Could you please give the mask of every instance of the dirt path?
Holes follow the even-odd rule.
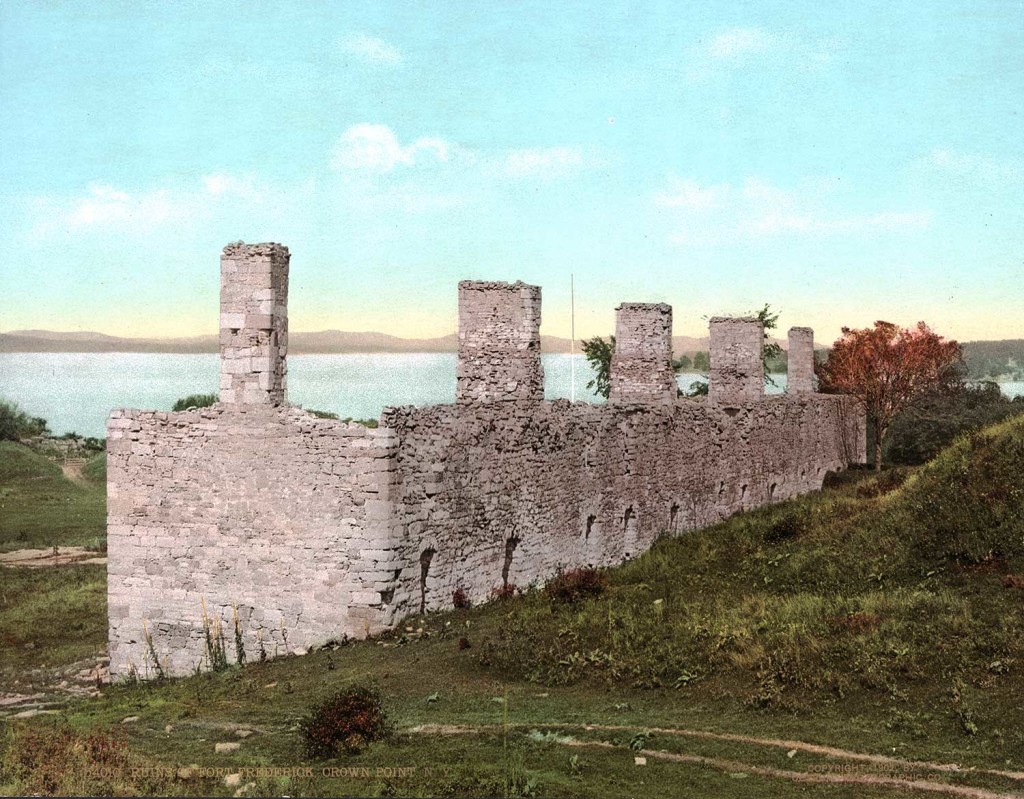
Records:
[[[87,461],[84,459],[68,459],[62,463],[61,468],[62,472],[66,478],[79,485],[87,487],[90,485],[82,470]]]
[[[582,731],[647,732],[668,735],[718,740],[799,751],[906,771],[915,770],[996,776],[1017,781],[1024,781],[1024,772],[963,768],[958,765],[901,759],[883,755],[875,755],[805,742],[674,728],[653,728],[617,725],[561,724],[509,724],[512,729],[578,729]],[[867,773],[836,773],[787,770],[717,758],[644,749],[636,753],[650,758],[703,765],[730,772],[741,772],[798,782],[828,784],[853,784],[899,788],[980,799],[1019,799],[1020,793],[1007,794],[974,787],[908,777],[904,778]],[[502,730],[502,724],[468,726],[446,725],[421,725],[408,731],[415,733],[459,735]],[[584,741],[568,738],[557,742],[568,746],[624,749],[618,745],[603,741]]]
[[[79,546],[65,546],[46,549],[26,549],[0,553],[0,567],[41,568],[52,567],[73,564],[107,564],[106,556]]]
[[[908,789],[978,799],[1017,799],[1021,795],[995,792],[985,789],[926,780],[892,777],[870,774],[813,772],[804,772],[754,765],[737,761],[694,755],[671,753],[645,749],[640,749],[638,755],[675,762],[682,762],[706,766],[731,773],[745,773],[803,783],[830,784],[847,784]],[[575,741],[567,745],[583,747],[621,748],[612,743]]]

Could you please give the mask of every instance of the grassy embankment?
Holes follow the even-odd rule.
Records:
[[[609,573],[603,594],[571,604],[554,603],[540,591],[486,606],[419,617],[384,638],[160,684],[111,687],[101,698],[72,704],[62,714],[11,725],[0,783],[10,789],[233,794],[219,779],[186,772],[174,777],[85,778],[79,764],[106,741],[87,737],[107,731],[126,742],[126,751],[92,757],[112,765],[197,764],[236,771],[246,767],[315,765],[313,777],[255,778],[249,794],[329,795],[758,796],[800,795],[830,797],[943,795],[902,784],[883,785],[799,783],[799,777],[887,775],[1004,795],[1024,789],[1024,779],[992,772],[1024,772],[1024,480],[1024,419],[1017,419],[964,439],[915,473],[849,474],[839,486],[658,543],[649,553]],[[392,740],[324,763],[309,764],[296,725],[316,700],[352,682],[378,686],[397,730]],[[901,760],[874,764],[789,745],[673,734],[660,727],[823,744]],[[69,631],[77,615],[54,603],[45,626]],[[34,581],[48,578],[31,574],[3,620],[5,632]],[[906,765],[904,761],[960,763],[958,772]],[[365,775],[323,776],[322,767],[369,769]],[[40,657],[50,632],[21,622],[37,642]],[[240,741],[237,752],[214,754],[215,742]],[[414,774],[377,774],[376,767],[416,767]],[[415,731],[427,724],[457,726],[445,734]],[[672,754],[717,759],[700,763],[671,761]],[[647,751],[647,766],[635,766],[635,748]],[[82,613],[102,613],[102,603],[93,601]],[[235,738],[239,728],[256,731],[250,738]],[[621,729],[584,729],[590,723]]]
[[[105,539],[105,493],[106,465],[105,454],[100,453],[85,463],[82,469],[83,480],[77,483],[65,478],[59,464],[15,442],[0,441],[0,552],[33,548],[51,548],[55,546],[83,546],[100,549]]]
[[[18,691],[23,674],[29,669],[59,667],[102,652],[106,639],[106,569],[100,565],[80,565],[40,569],[0,568],[0,691]],[[81,482],[73,482],[64,476],[58,464],[19,444],[0,441],[0,552],[73,546],[105,550],[105,454],[96,455],[83,466]]]

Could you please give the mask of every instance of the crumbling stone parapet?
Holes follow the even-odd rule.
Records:
[[[520,283],[461,281],[458,286],[458,341],[457,402],[487,402],[513,400],[538,401],[543,399],[544,384],[540,353],[541,287]]]
[[[714,405],[729,407],[742,405],[762,400],[764,395],[764,368],[762,358],[764,332],[762,323],[757,317],[715,317],[710,320],[710,353],[709,402]]]
[[[788,335],[787,385],[786,394],[800,394],[811,393],[815,392],[814,377],[814,334],[812,329],[808,327],[794,327],[789,330]]]
[[[616,343],[611,363],[609,403],[614,404],[673,404],[677,395],[677,386],[672,368],[672,307],[666,304],[624,303],[616,308]]]

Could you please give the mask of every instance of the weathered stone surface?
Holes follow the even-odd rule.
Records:
[[[221,303],[220,326],[221,366],[221,401],[230,404],[282,404],[285,394],[287,335],[287,310],[288,274],[290,255],[286,247],[274,243],[249,245],[240,242],[224,247],[221,260]]]
[[[764,370],[762,358],[764,332],[762,323],[756,317],[715,317],[710,320],[710,345],[709,402],[717,406],[730,407],[758,401],[764,396]]]
[[[612,360],[609,401],[612,405],[637,403],[671,405],[677,397],[677,385],[672,367],[672,308],[666,304],[625,303],[616,308],[616,342]]]
[[[819,488],[826,473],[865,459],[864,410],[850,398],[804,393],[765,397],[760,370],[761,325],[755,320],[713,320],[711,394],[707,399],[670,397],[664,382],[672,324],[669,306],[620,306],[621,321],[631,328],[616,368],[630,373],[618,385],[630,401],[601,406],[544,400],[539,360],[539,289],[521,284],[462,284],[460,288],[460,400],[451,406],[386,408],[378,430],[315,416],[297,408],[276,402],[228,403],[175,413],[115,409],[108,420],[108,587],[110,672],[114,677],[188,674],[208,664],[207,633],[224,641],[228,660],[236,659],[236,630],[248,661],[304,651],[327,640],[376,634],[412,612],[450,607],[457,588],[475,603],[486,599],[494,589],[544,580],[563,567],[614,564],[643,552],[663,531],[675,536],[738,512]],[[255,263],[261,279],[274,273],[282,247],[260,255],[247,261],[254,248],[226,248],[222,274],[229,285]],[[498,338],[484,362],[487,337]]]
[[[457,402],[488,402],[504,400],[543,400],[543,374],[540,357],[541,287],[518,283],[463,281],[459,283]]]
[[[814,392],[814,337],[813,330],[808,327],[794,327],[789,330],[788,335],[787,385],[786,390],[787,394],[808,394]]]

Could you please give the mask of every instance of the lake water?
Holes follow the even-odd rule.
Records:
[[[219,356],[215,354],[69,353],[0,353],[0,397],[14,401],[29,414],[44,417],[55,434],[73,431],[85,436],[105,436],[105,421],[111,409],[124,407],[169,410],[177,399],[193,393],[217,393],[219,382]],[[384,407],[392,405],[428,405],[455,401],[456,355],[451,353],[434,354],[362,354],[289,356],[288,401],[308,408],[335,412],[343,417],[376,418]],[[547,399],[570,398],[574,363],[577,401],[603,402],[585,387],[593,375],[583,355],[542,355]],[[1010,396],[1024,394],[1024,383],[1004,383],[1001,388]],[[704,380],[700,375],[682,374],[676,378],[685,391],[694,380]],[[777,386],[765,389],[772,394],[785,388],[785,375],[774,375]]]

